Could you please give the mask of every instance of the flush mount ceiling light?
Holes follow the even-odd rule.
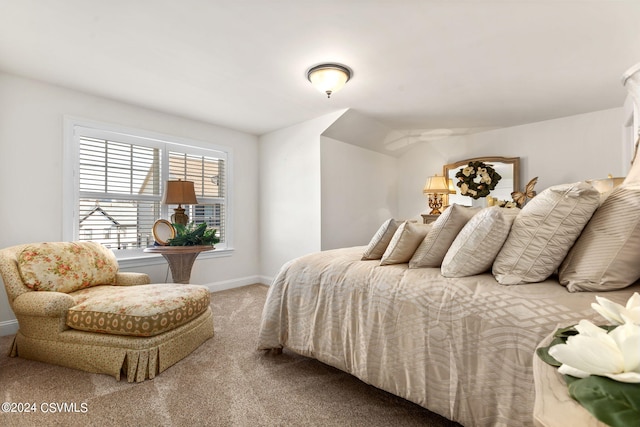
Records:
[[[331,64],[321,64],[310,68],[307,72],[307,79],[311,82],[313,86],[321,92],[326,93],[328,98],[334,93],[339,91],[351,77],[352,73],[350,69],[344,65],[329,63]]]

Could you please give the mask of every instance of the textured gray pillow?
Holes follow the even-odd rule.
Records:
[[[598,208],[560,267],[559,274],[560,283],[571,292],[582,291],[607,291],[624,288],[636,282],[640,277],[640,183],[621,186],[615,189],[599,208]]]
[[[440,267],[445,255],[459,232],[464,226],[480,209],[453,204],[442,213],[433,224],[431,229],[417,249],[409,262],[409,268],[436,267]]]
[[[362,257],[362,260],[376,260],[381,258],[388,246],[396,230],[402,222],[392,218],[385,221],[378,230],[371,240]]]
[[[490,269],[492,264],[508,236],[513,222],[521,209],[516,208],[501,208],[496,206],[483,209],[471,218],[458,234],[445,256],[441,268],[441,272],[444,277],[465,277],[483,273]]]
[[[580,182],[550,187],[528,202],[514,221],[509,235],[493,265],[493,273],[499,284],[510,285],[538,282],[545,280],[557,269],[600,203],[600,194],[591,184]]]

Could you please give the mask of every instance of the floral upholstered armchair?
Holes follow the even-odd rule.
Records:
[[[0,250],[0,271],[11,307],[18,321],[19,329],[14,339],[10,355],[59,365],[96,373],[110,374],[119,380],[122,371],[130,382],[152,378],[191,353],[196,348],[213,335],[213,321],[208,288],[196,285],[151,284],[147,274],[119,272],[117,260],[111,251],[96,242],[52,242],[20,245]]]

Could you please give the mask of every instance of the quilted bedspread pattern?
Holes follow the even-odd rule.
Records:
[[[258,344],[260,349],[286,348],[350,373],[370,384],[407,399],[466,426],[532,426],[534,394],[532,365],[535,349],[540,341],[560,326],[569,326],[583,319],[591,319],[598,325],[606,322],[590,307],[597,293],[570,293],[554,279],[532,284],[509,286],[500,285],[489,273],[470,277],[450,279],[441,276],[439,268],[408,269],[407,264],[380,266],[378,261],[362,261],[363,246],[320,252],[293,260],[283,266],[270,288],[263,312]],[[623,304],[640,286],[635,285],[624,290],[597,294]]]

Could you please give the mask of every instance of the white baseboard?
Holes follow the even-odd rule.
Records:
[[[18,330],[19,329],[17,320],[15,319],[11,319],[13,320],[4,321],[0,322],[0,336],[14,335]]]
[[[204,285],[212,292],[216,292],[240,287],[258,283],[268,285],[272,282],[267,278],[263,276],[256,275],[254,276],[249,276],[242,278],[228,280],[224,281],[209,283]]]
[[[273,283],[274,277],[262,276],[257,276],[260,278],[260,282],[258,282],[266,285],[269,286]]]

